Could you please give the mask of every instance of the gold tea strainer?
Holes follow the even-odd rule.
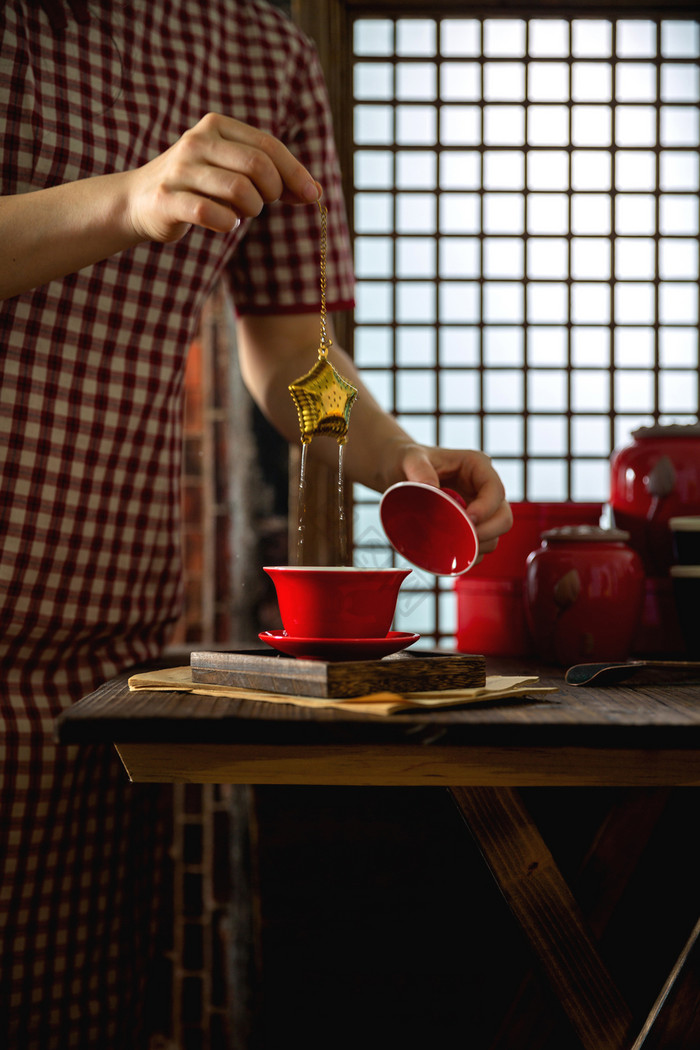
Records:
[[[321,216],[320,285],[321,289],[320,342],[317,361],[309,372],[289,385],[289,390],[297,408],[302,443],[306,445],[317,435],[335,436],[340,446],[346,442],[351,408],[358,390],[342,377],[327,359],[332,342],[328,335],[326,313],[326,256],[327,234],[327,208],[319,200],[318,205]]]

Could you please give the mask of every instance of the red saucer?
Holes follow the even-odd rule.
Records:
[[[277,650],[291,656],[304,659],[334,661],[344,661],[378,659],[404,649],[420,639],[420,635],[402,632],[390,632],[383,638],[335,639],[309,638],[296,638],[289,636],[282,630],[261,631],[257,637]]]

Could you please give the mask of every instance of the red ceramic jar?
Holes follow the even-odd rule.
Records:
[[[644,597],[645,577],[640,557],[625,544],[629,534],[621,530],[586,526],[551,529],[543,534],[541,547],[528,558],[524,592],[526,616],[535,646],[543,659],[565,666],[586,662],[625,660],[629,655],[638,627]]]
[[[611,464],[611,481],[610,500],[615,526],[630,533],[630,546],[638,552],[649,576],[666,576],[673,559],[672,539],[668,524],[670,517],[700,514],[700,424],[673,424],[643,427],[633,432],[633,443],[613,453]]]

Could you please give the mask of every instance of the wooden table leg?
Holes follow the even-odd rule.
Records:
[[[584,1050],[623,1050],[630,1046],[630,1010],[602,961],[576,901],[516,790],[504,788],[453,788],[449,790],[512,912],[526,935],[542,966],[549,982],[579,1038]]]
[[[602,938],[618,906],[668,802],[671,789],[628,788],[616,796],[613,804],[608,808],[572,881],[572,887],[593,936],[598,940]],[[547,1000],[546,990],[531,969],[524,976],[511,1004],[488,1050],[521,1050],[525,1045],[531,1050],[554,1050],[562,1045],[559,1021]]]

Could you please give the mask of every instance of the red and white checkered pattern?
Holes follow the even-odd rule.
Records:
[[[0,304],[0,859],[0,973],[3,1044],[18,1050],[133,1047],[139,994],[149,915],[138,893],[157,866],[149,793],[129,785],[109,749],[58,748],[51,742],[56,713],[116,672],[159,652],[180,612],[179,494],[183,367],[203,301],[220,275],[228,273],[239,312],[282,313],[319,309],[319,209],[274,205],[227,237],[194,228],[176,245],[146,244]],[[15,194],[140,164],[156,156],[211,110],[266,129],[287,143],[323,186],[328,213],[328,309],[351,305],[352,264],[325,90],[314,50],[283,15],[259,0],[147,0],[91,4],[89,22],[78,25],[66,5],[66,28],[52,28],[37,0],[6,0],[0,11],[0,193]]]

